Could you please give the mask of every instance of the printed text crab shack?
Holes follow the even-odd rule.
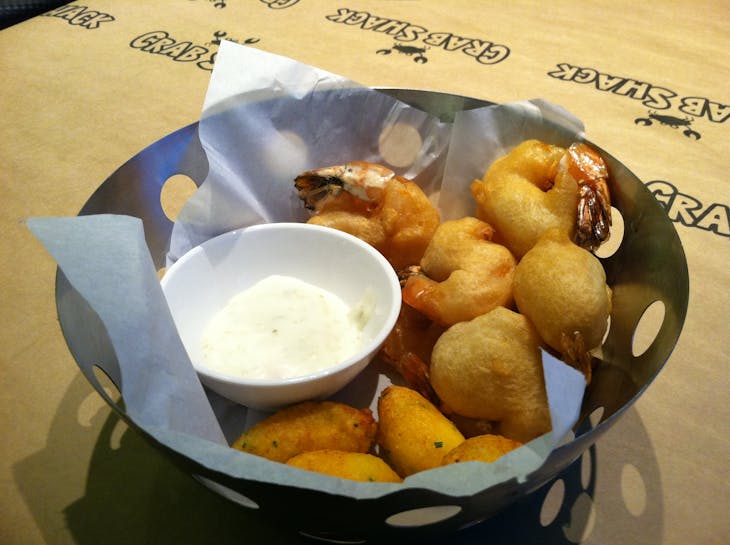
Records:
[[[385,17],[380,17],[365,11],[358,11],[346,8],[339,8],[336,14],[325,16],[328,21],[360,28],[362,30],[382,33],[400,42],[414,42],[420,39],[428,47],[442,48],[446,51],[460,51],[467,55],[472,57],[478,62],[486,65],[499,63],[509,56],[510,50],[507,46],[480,39],[459,36],[449,32],[430,32],[427,28],[404,21],[396,20]]]

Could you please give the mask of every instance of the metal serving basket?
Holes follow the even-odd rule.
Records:
[[[612,174],[611,187],[612,203],[623,219],[623,235],[614,254],[601,258],[613,296],[613,310],[599,365],[586,392],[579,421],[574,428],[574,437],[554,450],[543,465],[523,482],[511,480],[474,495],[455,497],[426,490],[400,490],[378,498],[358,500],[321,491],[250,480],[236,479],[209,469],[162,444],[133,423],[118,404],[110,403],[119,416],[187,471],[214,490],[244,506],[256,508],[261,516],[292,527],[304,534],[346,542],[362,542],[369,540],[422,538],[453,531],[489,517],[541,487],[561,473],[612,426],[650,384],[669,357],[679,337],[687,309],[689,286],[687,264],[678,236],[665,211],[635,175],[613,157],[601,150]],[[163,185],[173,175],[186,175],[199,186],[207,175],[208,163],[198,138],[198,123],[183,128],[152,144],[120,167],[96,191],[81,210],[80,215],[107,213],[131,215],[142,219],[149,251],[158,269],[164,267],[173,224],[163,211],[160,200]],[[115,358],[103,325],[59,269],[56,280],[56,303],[61,326],[71,352],[93,387],[109,402],[93,371],[94,363]],[[488,102],[447,94],[412,90],[390,89],[381,91],[448,122],[459,111],[489,105]],[[634,334],[647,308],[654,304],[664,305],[664,314],[656,336],[643,353],[634,355]],[[409,517],[399,518],[403,514],[421,513],[428,524],[412,524]],[[124,397],[123,385],[116,385]]]

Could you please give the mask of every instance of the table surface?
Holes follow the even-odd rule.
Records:
[[[686,252],[692,284],[684,333],[666,366],[642,397],[601,440],[550,489],[549,498],[568,507],[569,521],[551,528],[548,506],[538,510],[546,526],[515,534],[522,506],[442,541],[452,543],[667,544],[718,544],[730,542],[730,466],[726,452],[730,449],[730,339],[727,317],[730,300],[730,186],[728,180],[730,97],[730,35],[727,31],[730,3],[725,0],[646,2],[612,1],[488,2],[404,0],[351,1],[335,4],[319,0],[159,0],[154,3],[91,1],[68,5],[0,31],[0,63],[3,122],[0,128],[0,230],[0,298],[3,314],[0,342],[0,543],[21,544],[304,542],[304,538],[260,523],[253,514],[211,493],[175,467],[111,412],[79,371],[64,342],[57,319],[54,295],[55,263],[22,222],[32,216],[75,216],[96,188],[119,166],[151,143],[198,119],[220,39],[228,39],[315,65],[367,85],[429,89],[502,102],[541,97],[564,106],[585,122],[588,137],[623,161],[644,182],[659,188]],[[396,21],[387,27],[375,25],[376,17]],[[411,55],[397,45],[423,48]]]

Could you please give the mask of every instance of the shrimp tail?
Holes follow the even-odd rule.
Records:
[[[441,299],[438,288],[438,283],[420,273],[410,275],[406,280],[402,293],[403,301],[410,306],[419,311],[430,319],[442,325],[449,325],[442,323],[441,317]]]
[[[586,350],[584,340],[582,334],[578,331],[574,331],[572,335],[562,334],[561,338],[562,354],[562,359],[569,365],[581,372],[585,376],[586,384],[590,384],[592,377],[592,373],[593,359],[590,353]]]
[[[412,352],[407,352],[396,360],[385,359],[401,376],[409,386],[417,391],[436,406],[440,406],[440,399],[431,385],[429,367],[427,363],[418,356]]]

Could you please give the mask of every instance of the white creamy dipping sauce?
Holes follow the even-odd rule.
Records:
[[[355,353],[363,343],[363,329],[372,312],[373,300],[367,297],[359,304],[352,308],[333,293],[293,277],[272,274],[232,298],[225,307],[214,316],[204,331],[201,340],[202,355],[206,366],[220,372],[244,378],[261,379],[275,379],[299,377],[336,365]]]

